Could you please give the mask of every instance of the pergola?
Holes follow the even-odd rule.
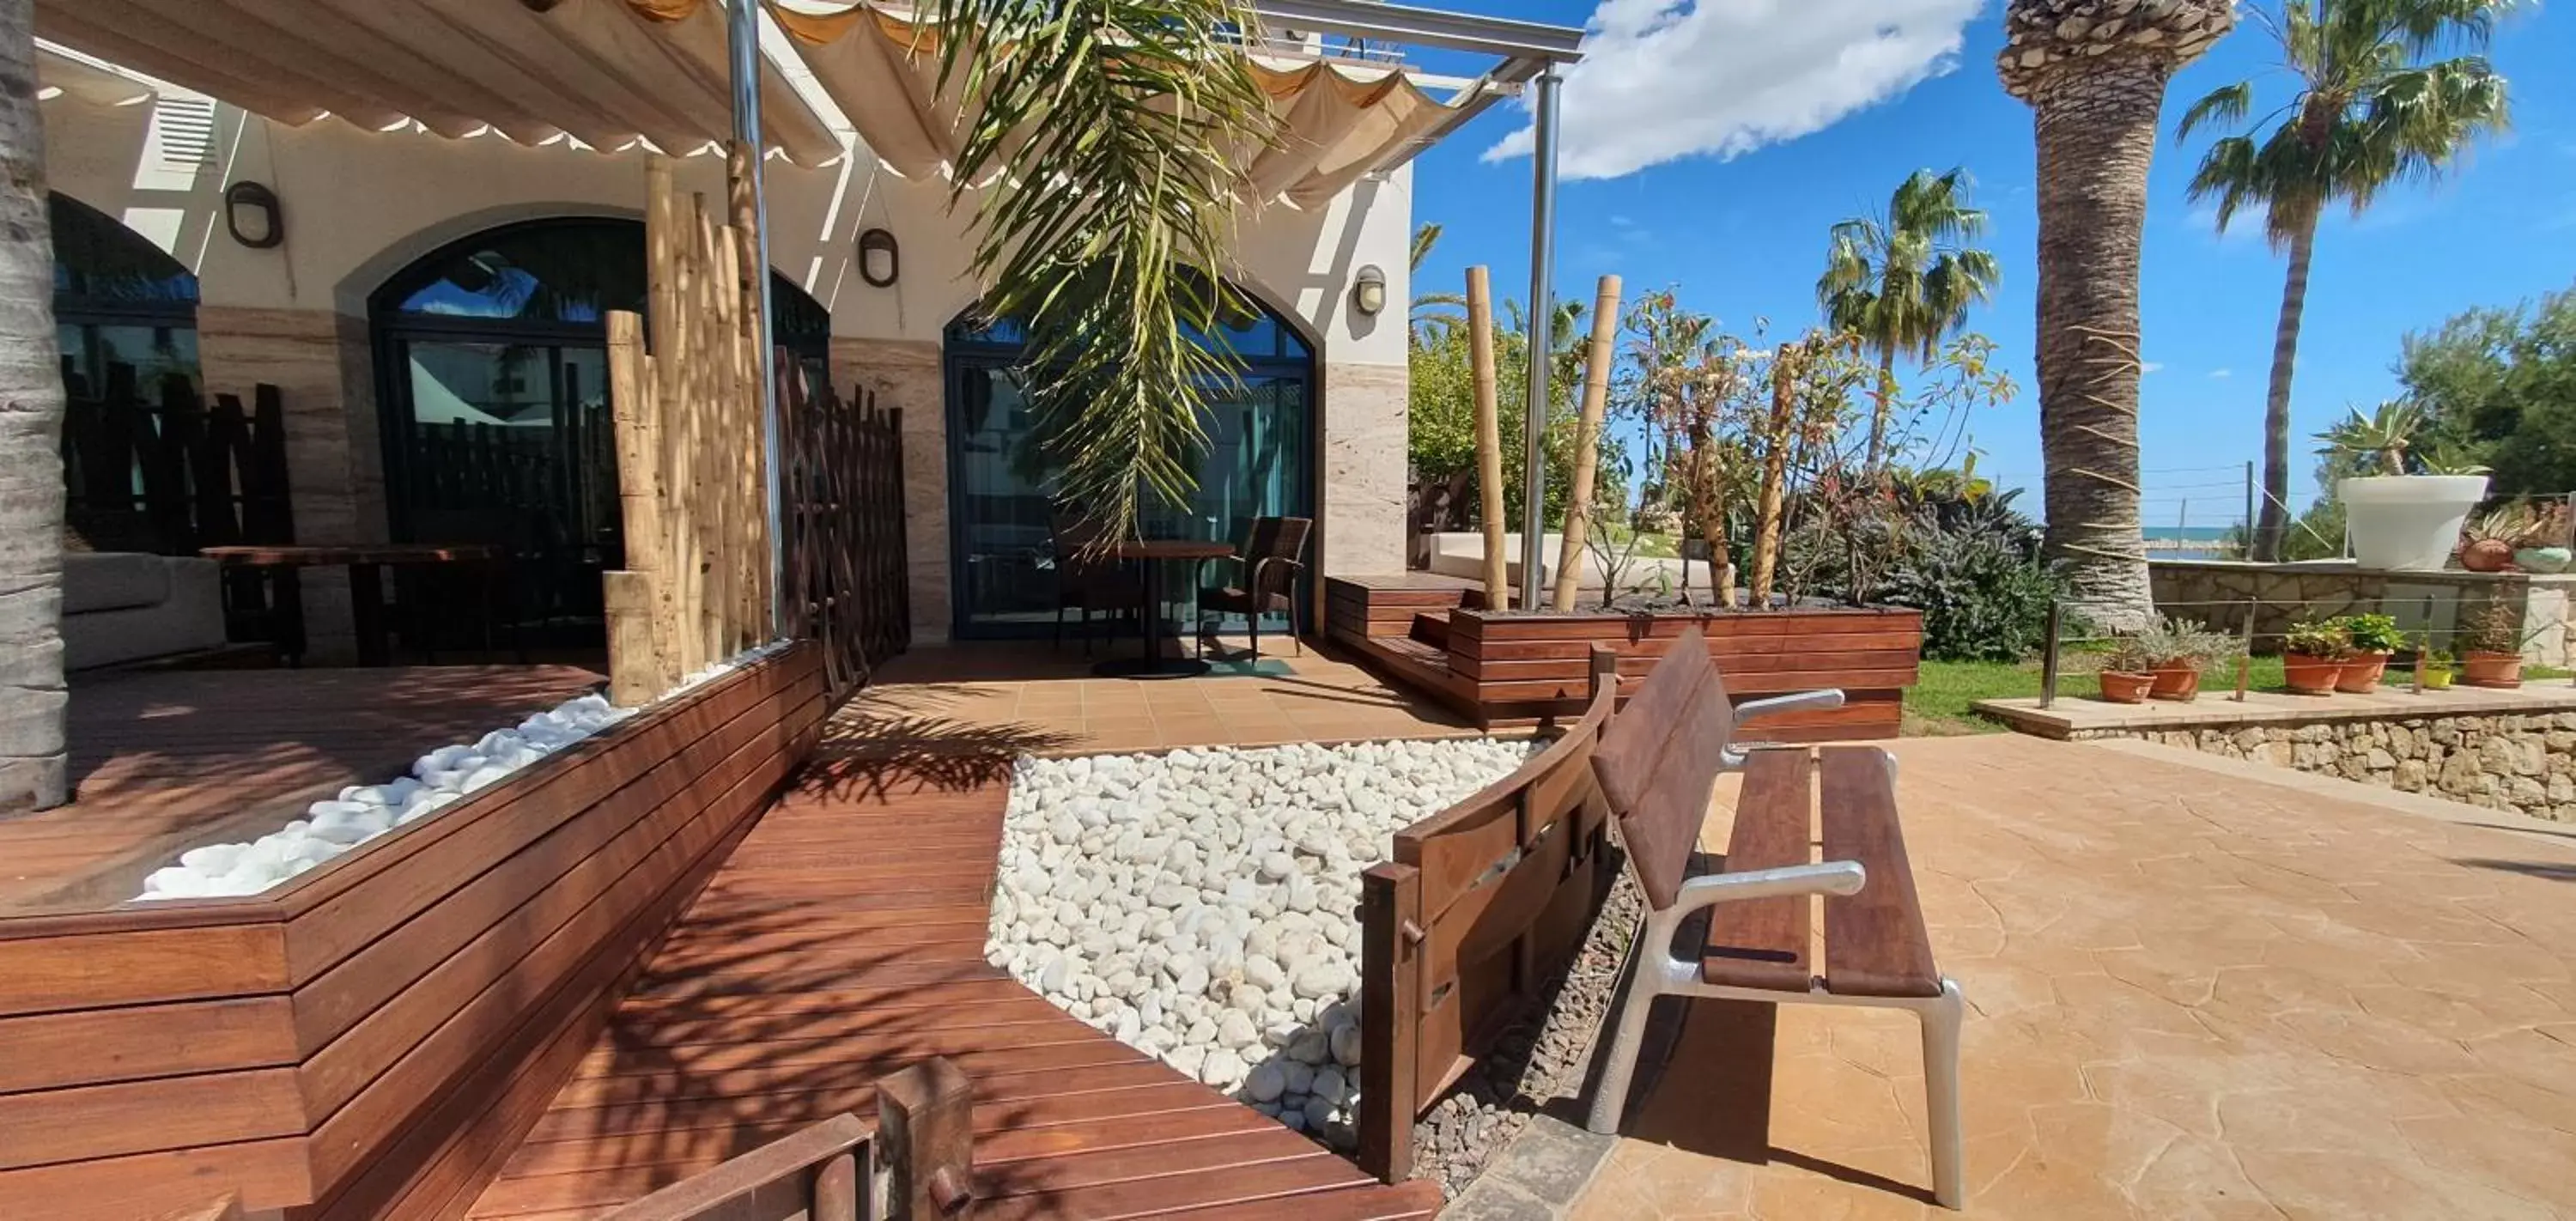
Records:
[[[846,131],[900,175],[933,176],[949,161],[965,100],[939,89],[935,31],[901,10],[862,4],[729,0],[36,0],[37,34],[55,44],[297,125],[335,118],[382,131],[413,125],[449,138],[491,134],[529,145],[570,139],[604,151],[643,146],[680,156],[733,140],[810,167],[851,154]],[[1286,138],[1270,146],[1247,140],[1242,168],[1248,198],[1315,207],[1363,176],[1394,169],[1503,99],[1533,87],[1537,137],[1532,199],[1531,316],[1549,317],[1559,67],[1580,57],[1581,30],[1360,0],[1257,0],[1244,43]],[[1534,606],[1541,568],[1544,430],[1549,371],[1544,344],[1529,350],[1522,594]],[[1359,46],[1422,47],[1492,58],[1492,66],[1474,78],[1432,77],[1380,58],[1325,53],[1315,35],[1340,35]],[[777,388],[765,385],[770,522],[779,520]],[[761,265],[768,265],[760,156],[747,164]],[[47,56],[87,88],[100,73],[70,56]],[[799,89],[789,76],[810,76],[820,98]]]

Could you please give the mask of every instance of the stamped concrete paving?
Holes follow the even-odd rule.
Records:
[[[1972,1216],[2048,1219],[2112,1217],[2543,1217],[2576,1215],[2576,837],[2480,811],[2447,822],[2305,784],[2290,786],[2149,751],[2001,736],[1899,743],[1907,831],[1938,958],[1969,998],[1964,1067]],[[1774,1010],[1702,1001],[1690,1014],[1671,1062],[1571,1216],[1588,1219],[1944,1217],[1929,1201],[1919,1050],[1908,1016],[1796,1005]],[[1705,839],[1721,849],[1729,816],[1720,809]]]

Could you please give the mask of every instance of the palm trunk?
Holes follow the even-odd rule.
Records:
[[[0,813],[58,805],[67,799],[65,702],[60,625],[64,487],[59,448],[64,403],[52,310],[53,262],[46,207],[43,126],[36,95],[31,0],[0,0],[0,71],[14,86],[0,92],[0,362]]]
[[[2290,236],[2288,267],[2276,331],[2264,422],[2263,498],[2252,539],[2251,558],[2266,563],[2280,560],[2288,525],[2290,408],[2295,364],[2319,211],[2311,208],[2299,219]]]
[[[2147,180],[2167,71],[2148,59],[2105,55],[2081,73],[2059,73],[2034,100],[2038,151],[2040,279],[2037,309],[2037,367],[2045,473],[2046,554],[2064,567],[2073,603],[2098,626],[2126,631],[2144,626],[2153,612],[2139,516],[2139,274]]]
[[[1871,429],[1866,452],[1865,469],[1874,472],[1881,468],[1884,450],[1884,439],[1890,421],[1895,381],[1893,376],[1894,350],[1889,348],[1880,352],[1880,364]]]

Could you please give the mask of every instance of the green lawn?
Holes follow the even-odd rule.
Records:
[[[1927,661],[1921,662],[1917,684],[1905,694],[1906,734],[1932,736],[2003,731],[2004,726],[1974,713],[1971,706],[1979,700],[2038,696],[2042,687],[2039,663]],[[2061,696],[2090,695],[2096,690],[2084,658],[2070,656],[2060,671],[2058,691]],[[2275,691],[2283,688],[2283,669],[2279,657],[2252,658],[2249,684],[2252,689]],[[2233,662],[2209,669],[2203,680],[2204,698],[2213,693],[2232,693],[2236,676]],[[2525,666],[2525,679],[2568,678],[2570,672],[2547,667]],[[2382,681],[2389,686],[2411,685],[2411,671],[2392,666]]]
[[[1638,538],[1634,558],[1675,558],[1679,556],[1678,541],[1674,536],[1664,534],[1648,534],[1636,536],[1632,528],[1623,524],[1614,524],[1607,527],[1608,539],[1616,544],[1625,545],[1632,536]]]

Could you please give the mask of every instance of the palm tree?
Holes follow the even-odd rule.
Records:
[[[1941,341],[1964,327],[1969,308],[1988,299],[2001,274],[1993,254],[1969,245],[1985,229],[1986,212],[1965,205],[1968,179],[1963,168],[1940,174],[1918,169],[1894,190],[1885,215],[1851,217],[1832,227],[1827,269],[1816,288],[1828,327],[1858,335],[1865,350],[1878,359],[1880,373],[1865,459],[1867,470],[1881,467],[1895,391],[1894,362],[1901,352],[1924,364],[1936,358]]]
[[[1056,494],[1086,506],[1112,537],[1133,536],[1144,494],[1183,504],[1195,486],[1194,468],[1207,443],[1202,404],[1236,382],[1240,364],[1189,340],[1252,308],[1211,272],[1225,265],[1239,181],[1233,156],[1247,140],[1275,140],[1275,122],[1233,32],[1251,27],[1249,9],[1231,0],[1108,0],[1082,5],[1018,0],[931,0],[929,15],[940,31],[940,89],[977,99],[952,168],[952,206],[972,195],[978,224],[973,261],[990,315],[1020,319],[1027,331],[1024,370],[1039,428],[1060,466]]]
[[[62,535],[65,485],[58,451],[64,404],[51,306],[53,264],[49,231],[42,118],[31,83],[0,92],[0,219],[0,335],[0,711],[0,813],[58,805],[67,799],[65,699],[60,633]],[[0,75],[25,84],[35,80],[31,0],[0,0]]]
[[[2298,89],[2279,108],[2209,147],[2191,183],[2192,199],[2217,199],[2217,223],[2222,230],[2248,205],[2264,206],[2267,237],[2289,260],[2275,337],[2265,416],[2265,491],[2251,543],[2252,559],[2277,560],[2287,525],[2291,389],[2315,238],[2324,208],[2341,201],[2357,216],[2393,183],[2434,178],[2478,137],[2508,126],[2506,84],[2482,55],[2497,19],[2513,7],[2513,0],[2285,0],[2278,15],[2257,10],[2256,18],[2277,41]],[[2178,140],[2204,125],[2244,125],[2256,99],[2253,80],[2219,87],[2189,108],[2178,127]],[[2463,54],[2425,61],[2450,48]]]
[[[1413,296],[1409,318],[1408,347],[1418,347],[1424,340],[1452,333],[1466,322],[1462,312],[1466,303],[1463,294],[1452,292],[1417,293]],[[1409,277],[1413,283],[1419,283],[1422,266],[1442,235],[1444,226],[1435,222],[1425,222],[1418,227],[1411,241],[1409,256]]]
[[[2048,556],[2064,566],[2073,600],[2103,627],[2143,627],[2151,612],[2139,511],[2137,428],[2140,253],[2148,174],[2164,92],[2172,73],[2234,27],[2234,0],[2010,0],[2006,46],[1997,58],[2004,88],[2034,107],[2038,162],[2039,275],[2036,348],[2044,463]]]

